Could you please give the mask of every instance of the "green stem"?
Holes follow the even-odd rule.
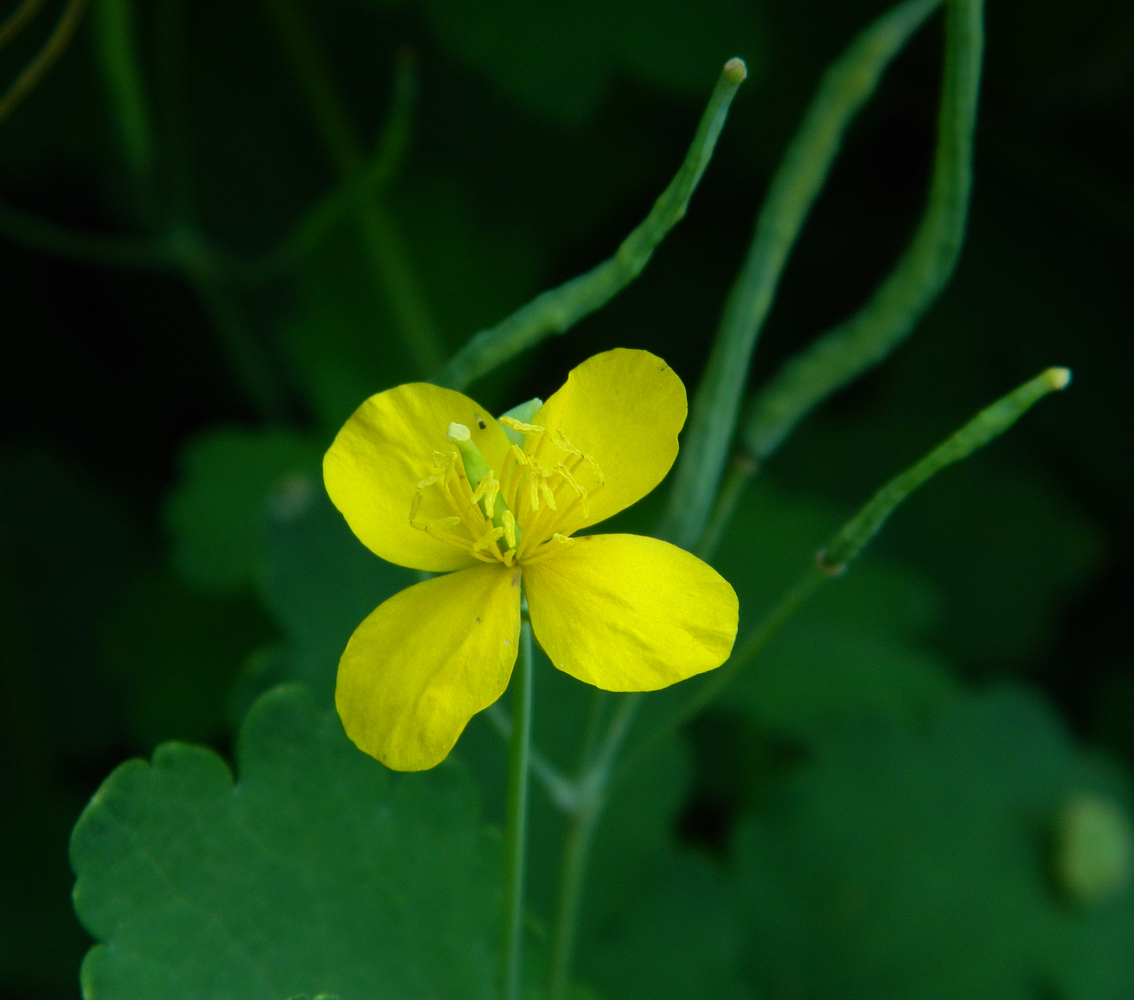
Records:
[[[388,208],[368,193],[360,193],[350,201],[363,250],[390,306],[396,326],[408,356],[423,373],[435,370],[444,359],[443,346],[407,252]],[[366,169],[365,158],[346,109],[346,105],[333,80],[333,76],[315,40],[315,34],[298,0],[262,0],[263,6],[275,30],[341,182],[349,182]]]
[[[848,51],[827,70],[813,103],[773,179],[745,261],[725,307],[714,346],[694,402],[668,507],[658,534],[690,550],[694,548],[708,521],[734,432],[753,350],[790,252],[836,156],[848,125],[874,90],[886,66],[941,0],[908,0],[885,14],[857,38]]]
[[[278,377],[270,354],[260,343],[253,328],[247,323],[229,286],[218,273],[206,249],[201,247],[191,226],[174,232],[170,242],[177,253],[184,277],[194,291],[211,320],[213,329],[231,369],[251,406],[258,416],[266,420],[279,419],[285,414],[287,403],[281,372]]]
[[[397,60],[391,104],[374,156],[350,179],[341,183],[312,207],[296,225],[280,247],[263,259],[244,268],[240,277],[250,283],[262,283],[294,265],[327,237],[332,230],[362,202],[380,196],[396,175],[406,151],[416,90],[415,62],[409,52],[402,52]]]
[[[86,6],[87,0],[69,0],[51,34],[42,48],[28,64],[0,99],[0,123],[5,120],[36,86],[67,47],[74,35]],[[15,16],[19,18],[21,12],[17,11]]]
[[[737,505],[749,481],[758,470],[758,465],[744,454],[735,454],[730,462],[708,524],[695,552],[702,560],[710,561],[735,511]]]
[[[158,33],[160,73],[160,106],[163,116],[164,164],[168,173],[169,201],[169,233],[166,244],[211,320],[212,330],[250,407],[263,419],[278,419],[286,412],[288,395],[285,381],[271,354],[245,320],[230,287],[218,272],[216,260],[198,233],[195,218],[189,135],[184,106],[182,28],[183,0],[162,0],[158,8]]]
[[[817,339],[806,351],[786,363],[756,398],[743,432],[744,447],[758,464],[766,460],[796,426],[819,403],[888,356],[909,335],[952,277],[963,244],[972,180],[972,159],[983,46],[982,0],[948,0],[947,9],[945,62],[933,174],[925,214],[905,254],[865,307],[854,316]]]
[[[608,302],[642,272],[663,238],[684,217],[690,200],[710,160],[733,98],[747,73],[743,61],[733,58],[724,66],[683,163],[672,181],[655,203],[645,221],[626,238],[613,257],[584,274],[542,294],[497,325],[474,334],[435,376],[436,383],[460,390],[510,358],[550,336],[560,334]]]
[[[77,230],[44,220],[0,202],[0,235],[14,243],[48,255],[100,266],[167,272],[176,272],[179,268],[179,261],[165,242],[151,239],[108,236]]]
[[[530,622],[525,615],[521,627],[520,650],[516,668],[513,675],[513,702],[504,844],[504,913],[502,959],[502,1000],[518,1000],[520,995],[521,973],[525,848],[531,727],[532,691],[532,639]]]
[[[600,809],[597,801],[569,816],[567,823],[551,954],[548,986],[546,1000],[564,1000],[568,984],[590,848],[597,825]]]
[[[836,533],[794,585],[741,644],[725,665],[713,672],[697,692],[623,762],[616,775],[620,781],[640,765],[668,737],[713,701],[747,664],[751,662],[824,582],[840,574],[874,537],[893,511],[937,472],[965,458],[1008,430],[1034,403],[1053,391],[1063,390],[1071,381],[1068,369],[1051,367],[985,409],[921,460],[889,482]]]
[[[622,762],[616,773],[616,780],[623,780],[658,750],[662,743],[709,705],[779,632],[803,605],[831,575],[817,564],[813,564],[799,578],[793,586],[746,638],[739,648],[734,650],[727,663],[712,673],[704,684],[653,733],[646,739]]]
[[[152,214],[156,208],[152,201],[152,183],[155,160],[155,145],[138,53],[133,5],[130,0],[94,0],[93,23],[97,51],[121,137],[126,160],[142,195],[143,207],[147,214]]]
[[[601,744],[591,760],[595,727],[589,726],[582,745],[578,786],[578,808],[569,815],[565,838],[557,907],[552,943],[547,1000],[563,1000],[569,981],[590,846],[606,803],[607,793],[616,761],[642,702],[642,694],[623,694],[609,722]],[[604,700],[593,701],[590,721],[596,723]]]
[[[0,25],[0,50],[19,34],[33,19],[43,5],[45,0],[24,0]]]
[[[532,744],[529,751],[529,761],[531,773],[544,788],[553,804],[563,812],[570,813],[578,808],[578,792],[574,782],[566,777]],[[488,708],[484,713],[487,720],[505,742],[510,743],[513,732],[511,718],[498,702]]]
[[[832,539],[824,549],[820,559],[830,573],[841,572],[845,567],[877,533],[893,511],[914,491],[942,469],[967,457],[1005,432],[1033,405],[1049,393],[1064,389],[1070,382],[1070,372],[1064,368],[1049,368],[984,410],[920,461],[885,485]]]

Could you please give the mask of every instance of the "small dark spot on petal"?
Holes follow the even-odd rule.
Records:
[[[478,617],[476,618],[475,619],[475,624],[479,624],[481,623],[481,619]]]
[[[521,576],[521,571],[515,571],[512,577],[511,584],[512,588],[518,588],[520,584]]]
[[[487,426],[485,422],[482,418],[478,417],[477,422],[480,429],[484,430]]]

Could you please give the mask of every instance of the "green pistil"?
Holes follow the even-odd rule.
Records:
[[[446,439],[459,450],[470,487],[475,491],[485,479],[492,475],[492,470],[472,440],[469,428],[460,423],[451,423],[447,430]],[[477,502],[485,515],[495,527],[504,529],[504,514],[510,511],[502,494],[497,492],[492,512],[487,509],[488,493]],[[517,523],[514,528],[517,546],[521,538],[521,531]]]

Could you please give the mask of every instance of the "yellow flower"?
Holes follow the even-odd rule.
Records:
[[[587,683],[612,691],[652,691],[721,665],[731,653],[737,627],[738,600],[731,586],[702,560],[661,540],[629,534],[571,535],[635,503],[662,480],[675,460],[687,408],[684,385],[666,363],[646,351],[617,349],[592,357],[571,372],[566,384],[524,422],[507,416],[497,419],[459,392],[423,383],[406,384],[370,397],[347,421],[324,458],[324,479],[330,497],[358,538],[377,555],[395,564],[445,575],[414,585],[384,602],[356,629],[340,661],[335,702],[347,733],[358,747],[398,771],[427,769],[444,760],[471,717],[497,700],[507,687],[519,645],[521,580],[535,637],[556,667]]]

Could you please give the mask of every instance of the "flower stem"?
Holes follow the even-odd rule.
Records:
[[[518,1000],[520,993],[526,825],[529,763],[530,759],[532,693],[532,641],[531,626],[525,614],[521,627],[520,651],[513,679],[513,700],[504,848],[504,915],[502,953],[502,1000]]]
[[[385,201],[362,191],[354,198],[352,206],[362,249],[384,293],[408,358],[425,373],[435,370],[444,360],[442,341],[397,225]],[[347,108],[300,0],[262,0],[262,5],[289,62],[313,122],[321,136],[340,182],[347,186],[366,170],[366,159]]]

